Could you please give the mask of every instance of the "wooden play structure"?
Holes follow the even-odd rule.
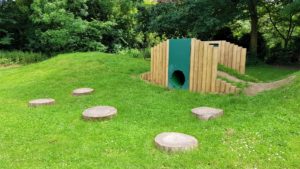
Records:
[[[142,75],[142,78],[153,83],[164,87],[186,89],[195,92],[229,93],[234,93],[239,90],[237,87],[223,80],[218,78],[218,63],[233,69],[242,74],[245,74],[246,53],[246,49],[225,41],[203,41],[195,39],[170,39],[159,44],[151,49],[151,71]]]

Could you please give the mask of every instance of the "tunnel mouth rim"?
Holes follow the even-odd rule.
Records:
[[[185,83],[186,79],[184,74],[183,71],[179,70],[175,70],[175,72],[174,70],[171,76],[171,83],[174,88],[182,88]]]

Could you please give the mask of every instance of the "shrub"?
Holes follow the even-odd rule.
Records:
[[[123,49],[125,50],[120,50],[118,53],[122,55],[129,55],[135,58],[137,58],[141,56],[142,56],[141,53],[142,52],[137,49]]]
[[[0,65],[7,66],[13,64],[13,63],[10,59],[4,58],[0,58]]]
[[[44,55],[40,53],[27,52],[17,51],[0,51],[0,64],[4,65],[13,64],[28,64],[38,62],[46,59],[48,58]]]
[[[118,52],[120,54],[125,55],[129,55],[135,58],[141,57],[145,59],[151,58],[151,53],[150,48],[146,48],[141,50],[135,49],[125,49]]]

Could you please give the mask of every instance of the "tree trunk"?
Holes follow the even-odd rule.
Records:
[[[257,0],[248,0],[248,6],[250,14],[251,24],[250,42],[250,52],[252,57],[257,57],[258,39],[258,22],[257,5]]]

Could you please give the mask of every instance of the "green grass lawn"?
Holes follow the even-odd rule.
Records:
[[[255,66],[249,66],[246,73],[252,76],[254,76],[258,79],[262,81],[266,81],[279,80],[293,73],[297,72],[297,70],[296,70],[285,68],[276,67],[268,65],[259,65]]]
[[[300,72],[294,73],[298,76],[295,83],[277,90],[265,92],[254,97],[228,95],[199,94],[176,90],[168,90],[145,82],[138,78],[140,74],[149,70],[150,62],[142,59],[98,53],[77,53],[62,55],[40,63],[22,67],[0,70],[0,168],[52,168],[110,168],[151,168],[155,169],[162,168],[196,168],[200,169],[213,168],[300,168],[299,158],[300,154]],[[171,154],[164,153],[156,149],[153,142],[154,137],[158,134],[167,131],[182,132],[196,137],[200,143],[199,148],[190,152]],[[81,115],[84,110],[95,105],[108,105],[115,106],[118,110],[118,115],[110,121],[90,122],[82,120]],[[191,114],[190,109],[201,106],[210,106],[224,109],[225,115],[218,119],[206,122],[200,121]],[[55,98],[57,102],[55,106],[35,108],[28,108],[28,100],[45,97]],[[93,95],[74,98],[71,94],[72,90],[79,87],[91,87],[97,90]],[[261,76],[259,68],[247,72],[253,76],[263,78],[269,75]],[[276,70],[266,69],[264,73],[268,74]]]

